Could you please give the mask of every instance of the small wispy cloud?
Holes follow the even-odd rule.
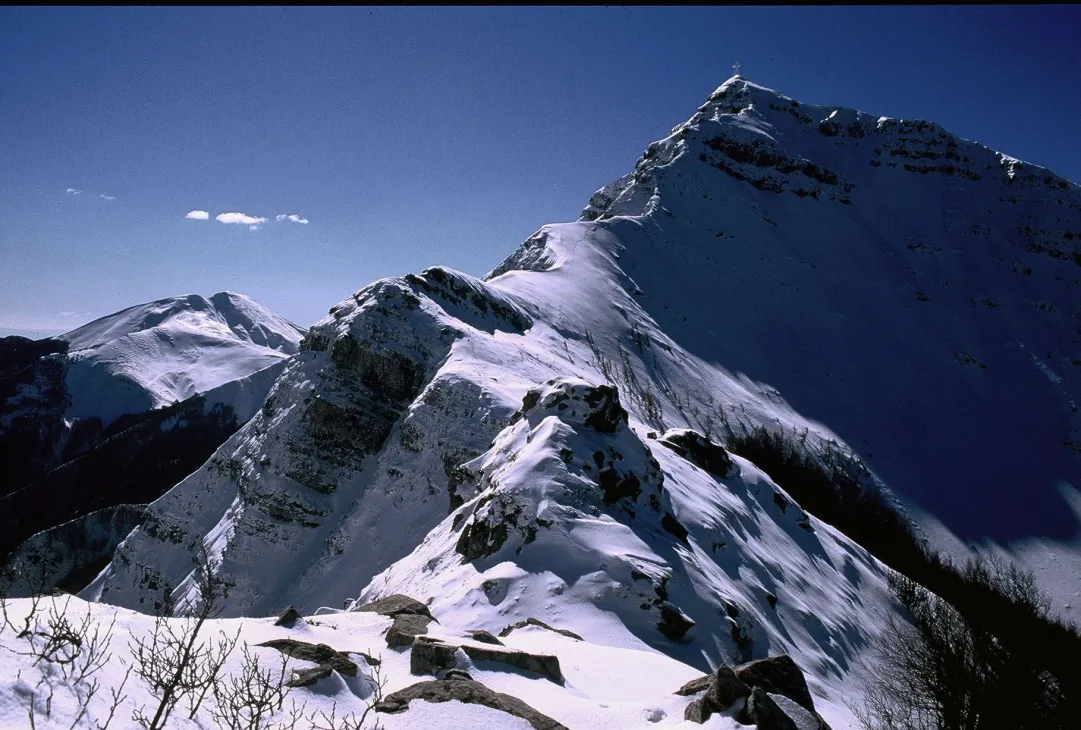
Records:
[[[307,218],[303,218],[296,214],[280,214],[276,216],[276,221],[279,222],[287,221],[300,224],[308,224],[309,222]]]
[[[107,201],[111,201],[115,200],[115,196],[111,196],[103,194],[98,195],[102,199]]]
[[[257,217],[238,212],[232,212],[230,213],[223,213],[216,216],[214,219],[224,224],[238,224],[247,225],[249,229],[253,231],[258,230],[259,225],[267,221],[266,217]]]
[[[72,188],[68,187],[70,188],[65,189],[67,194],[75,195],[79,195],[83,193],[83,191],[78,189]]]
[[[209,212],[201,210],[192,210],[186,214],[185,218],[195,220],[209,220]]]

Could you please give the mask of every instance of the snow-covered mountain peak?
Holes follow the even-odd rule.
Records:
[[[646,215],[658,206],[673,210],[674,196],[664,194],[668,167],[684,156],[688,158],[673,175],[678,178],[694,177],[703,187],[712,187],[710,167],[766,192],[787,193],[849,205],[860,177],[875,183],[907,173],[968,182],[1015,184],[1040,190],[1049,203],[1053,198],[1068,209],[1081,210],[1081,188],[1045,168],[1020,161],[946,131],[934,122],[876,116],[843,106],[806,104],[736,75],[719,86],[688,120],[674,127],[668,136],[649,144],[631,173],[595,192],[580,219],[595,220],[622,215]],[[1069,200],[1058,200],[1065,191]]]
[[[304,330],[243,295],[223,291],[208,298],[196,294],[166,298],[128,308],[99,319],[56,338],[69,342],[67,384],[71,399],[67,417],[81,418],[98,417],[106,424],[122,414],[138,412],[184,400],[263,369],[296,352]]]
[[[1081,201],[1077,187],[926,123],[881,118],[843,107],[805,105],[740,77],[724,83],[692,117],[647,149],[629,174],[596,193],[578,222],[543,226],[482,280],[442,266],[373,283],[332,307],[284,368],[263,408],[201,468],[156,502],[84,595],[132,607],[152,605],[166,586],[180,599],[191,591],[189,544],[204,543],[230,589],[226,615],[272,614],[291,602],[303,611],[401,592],[427,602],[447,626],[496,630],[512,621],[543,616],[609,644],[661,651],[698,666],[789,651],[825,694],[840,687],[891,609],[881,564],[830,526],[807,514],[770,475],[726,449],[726,441],[765,425],[812,455],[857,453],[876,479],[928,509],[967,538],[1069,537],[1076,525],[1062,512],[1057,484],[1081,484],[1081,470],[1067,442],[1081,450],[1081,381],[1076,336]],[[1003,475],[1023,475],[1023,488]]]

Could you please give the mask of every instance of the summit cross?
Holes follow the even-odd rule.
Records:
[[[741,65],[738,61],[733,64],[733,75],[736,76],[740,76],[740,71]]]

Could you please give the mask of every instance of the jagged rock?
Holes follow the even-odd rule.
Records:
[[[294,605],[290,605],[283,611],[275,622],[274,626],[282,626],[286,628],[293,628],[297,621],[304,623],[301,615]]]
[[[691,429],[670,429],[661,436],[660,443],[714,475],[724,479],[729,474],[733,464],[730,456],[726,450],[703,435]]]
[[[704,696],[697,699],[685,709],[685,719],[701,724],[707,721],[714,713],[726,711],[737,701],[750,695],[751,689],[737,677],[732,668],[722,664],[713,675],[689,683],[679,690],[677,694],[692,694],[704,691]],[[694,691],[687,691],[693,684]]]
[[[735,675],[747,685],[753,687],[761,687],[768,692],[782,695],[791,699],[811,712],[815,712],[814,703],[802,671],[788,655],[780,655],[746,663],[735,668]]]
[[[393,648],[412,645],[417,636],[427,633],[427,626],[433,619],[428,616],[406,613],[401,613],[394,616],[394,620],[386,635],[387,644],[389,648]]]
[[[563,683],[563,677],[559,663],[558,657],[552,655],[534,654],[518,650],[496,649],[490,649],[482,647],[466,645],[461,648],[473,661],[489,661],[506,664],[517,668],[542,674],[559,683]]]
[[[541,713],[515,697],[495,692],[482,684],[470,679],[456,678],[452,681],[427,681],[418,683],[389,695],[375,705],[376,712],[393,713],[405,711],[412,700],[418,699],[433,703],[439,703],[454,700],[469,704],[480,704],[524,719],[536,730],[568,730],[565,726]]]
[[[713,713],[704,706],[703,698],[698,698],[690,703],[685,709],[684,716],[685,721],[701,724],[705,723]]]
[[[735,673],[732,668],[726,665],[722,665],[716,671],[703,699],[713,706],[716,711],[722,711],[727,709],[740,698],[748,697],[751,690]]]
[[[454,668],[456,664],[456,659],[455,655],[458,647],[444,643],[436,639],[428,637],[417,637],[411,645],[410,660],[410,673],[417,675],[427,674],[436,675],[441,671]]]
[[[456,663],[455,654],[460,648],[472,661],[485,661],[498,663],[544,675],[558,683],[564,682],[558,658],[552,655],[536,654],[512,649],[467,645],[460,646],[447,644],[437,639],[422,636],[416,638],[412,644],[410,662],[410,669],[413,674],[429,674],[436,675],[441,671],[454,667]]]
[[[682,696],[689,696],[703,692],[707,689],[713,680],[713,675],[706,675],[685,683],[681,688],[677,690],[674,694]]]
[[[760,686],[768,692],[787,697],[806,709],[817,715],[812,698],[802,672],[789,655],[780,655],[742,664],[733,669],[735,676],[748,687]],[[715,675],[705,675],[683,685],[675,694],[685,696],[689,696],[707,690],[713,682]]]
[[[358,607],[352,610],[364,612],[373,612],[387,616],[397,616],[403,614],[409,614],[427,617],[434,620],[429,608],[424,604],[417,600],[401,594],[396,594],[378,599]]]
[[[273,648],[293,658],[316,663],[317,667],[298,670],[294,670],[294,678],[287,684],[292,687],[306,686],[314,683],[334,671],[353,677],[357,676],[358,666],[347,655],[324,644],[312,644],[291,639],[278,639],[261,643],[259,646]],[[380,663],[363,654],[369,664],[374,665]]]
[[[303,687],[313,685],[319,680],[329,676],[334,669],[331,665],[321,665],[314,668],[301,669],[293,671],[293,678],[286,685],[290,687]]]
[[[682,641],[686,634],[695,624],[676,607],[666,602],[660,606],[661,619],[657,625],[657,629],[668,638],[674,641]]]
[[[469,673],[463,670],[457,669],[450,669],[445,672],[442,678],[444,680],[471,680],[473,679]]]
[[[553,627],[533,617],[526,618],[528,619],[518,621],[506,627],[499,632],[499,637],[505,637],[515,630],[530,625],[539,627],[580,641],[583,640],[581,636],[568,630]]]
[[[477,642],[503,646],[501,641],[489,632],[485,630],[475,630],[470,632],[471,638]]]
[[[585,400],[593,410],[585,420],[585,424],[593,428],[600,433],[614,433],[620,424],[628,422],[628,414],[620,405],[617,388],[611,385],[601,385],[585,394]]]
[[[544,411],[571,412],[574,418],[581,418],[584,425],[604,434],[614,434],[621,424],[628,424],[628,412],[621,406],[617,388],[612,385],[595,385],[573,378],[556,378],[547,382],[540,388],[530,390],[524,397],[520,415],[525,415],[538,406]]]
[[[752,691],[747,703],[744,713],[747,719],[758,727],[758,730],[800,730],[797,725],[778,705],[761,686],[756,686]]]

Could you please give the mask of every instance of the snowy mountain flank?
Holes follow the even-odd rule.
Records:
[[[296,352],[303,331],[245,296],[224,291],[207,299],[197,295],[165,299],[129,308],[52,339],[35,341],[15,337],[0,340],[0,445],[9,474],[0,496],[4,538],[0,542],[0,556],[35,532],[99,508],[111,507],[130,501],[150,502],[197,466],[260,407],[287,357]]]
[[[214,628],[308,658],[320,678],[297,693],[316,706],[362,710],[373,696],[373,648],[386,643],[387,696],[374,705],[380,724],[391,727],[693,727],[852,728],[868,653],[893,617],[905,621],[881,562],[840,531],[804,510],[784,485],[725,445],[729,437],[764,427],[787,435],[814,459],[843,465],[867,484],[889,489],[941,544],[943,528],[964,542],[1011,547],[1043,580],[1061,614],[1081,590],[1081,416],[1081,187],[925,122],[876,117],[841,107],[806,105],[736,76],[721,85],[690,119],[647,147],[632,172],[594,194],[577,222],[544,226],[482,279],[443,266],[374,282],[333,306],[290,354],[285,330],[239,324],[214,297],[209,311],[190,303],[164,333],[93,351],[84,346],[136,321],[153,331],[154,313],[136,314],[64,336],[75,352],[100,352],[156,405],[213,381],[214,367],[173,377],[184,343],[157,360],[161,342],[185,343],[180,322],[214,311],[219,334],[277,352],[269,393],[209,459],[135,517],[136,526],[72,605],[115,619],[135,636],[151,630],[154,612],[181,612],[199,603],[192,547],[206,548],[213,574],[227,589]],[[7,680],[0,691],[0,722],[14,715],[19,688]],[[277,627],[269,618],[291,604],[306,618]],[[66,382],[90,383],[93,363]],[[148,703],[146,688],[136,688],[130,703]]]
[[[148,410],[184,400],[260,371],[294,353],[305,331],[243,295],[221,291],[208,299],[198,295],[171,298],[136,306],[102,318],[55,338],[68,343],[69,364],[65,383],[72,399],[65,416],[72,418],[98,417],[106,426],[120,415]]]

